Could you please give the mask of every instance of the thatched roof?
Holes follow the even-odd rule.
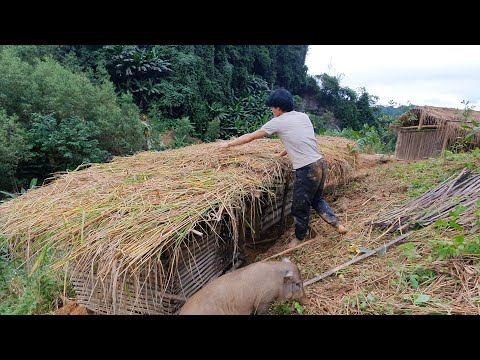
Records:
[[[452,108],[425,106],[417,106],[399,117],[400,122],[402,127],[415,126],[420,125],[420,127],[427,125],[433,125],[440,126],[448,123],[452,123],[460,127],[464,122],[471,123],[471,119],[480,122],[480,111],[470,111],[467,113],[463,110]]]
[[[472,121],[480,122],[480,112],[471,110],[467,111],[453,108],[426,106],[418,106],[408,111],[399,117],[399,121],[401,128],[407,131],[418,129],[418,130],[427,129],[439,129],[442,143],[441,150],[454,146],[459,139],[464,139],[472,130],[474,126]],[[480,132],[477,132],[469,141],[467,148],[472,148],[480,145]],[[418,146],[418,144],[413,144],[413,146]]]
[[[279,183],[292,166],[286,157],[281,158],[277,156],[284,148],[278,139],[262,139],[245,145],[221,151],[216,143],[200,144],[174,150],[141,152],[133,156],[116,158],[110,163],[96,164],[59,175],[54,181],[0,205],[0,235],[7,237],[16,251],[27,257],[44,254],[43,250],[48,246],[55,249],[57,262],[54,267],[75,266],[75,271],[103,278],[112,274],[136,273],[150,269],[152,262],[159,262],[165,255],[174,256],[182,243],[189,235],[215,228],[214,223],[242,212],[247,200],[273,183]],[[352,140],[324,136],[316,138],[329,166],[329,185],[347,180],[354,167],[355,159],[347,148],[347,144],[353,145]]]

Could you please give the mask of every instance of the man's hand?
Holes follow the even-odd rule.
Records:
[[[226,149],[230,147],[230,145],[228,141],[223,141],[225,142],[221,142],[219,145],[219,148],[222,149]]]
[[[279,157],[282,157],[286,155],[287,153],[287,151],[285,150],[280,153],[276,155]]]

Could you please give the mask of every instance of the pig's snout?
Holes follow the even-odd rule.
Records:
[[[302,305],[303,305],[306,303],[307,299],[304,289],[302,285],[301,288],[297,289],[297,290],[294,294],[294,299],[295,297],[296,301]]]
[[[302,293],[301,295],[298,299],[297,301],[302,305],[305,305],[307,301],[307,297],[304,291],[302,289]]]

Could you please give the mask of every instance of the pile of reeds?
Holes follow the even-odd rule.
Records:
[[[460,220],[459,218],[459,224],[470,223],[475,220],[475,214],[476,204],[480,196],[480,174],[476,174],[464,168],[459,174],[454,175],[446,180],[436,187],[427,191],[419,197],[399,208],[394,209],[381,215],[378,219],[371,221],[372,225],[381,229],[386,229],[390,232],[398,230],[404,231],[418,227],[424,227],[436,222],[439,219],[443,219],[449,217],[451,212],[455,207],[460,206],[465,207]]]
[[[277,139],[261,139],[245,145],[223,150],[215,143],[195,145],[180,149],[160,152],[143,152],[133,156],[115,158],[111,163],[87,165],[71,172],[57,174],[56,179],[0,206],[0,234],[8,238],[14,251],[28,259],[36,259],[37,265],[48,248],[54,251],[56,260],[52,269],[63,268],[76,276],[77,285],[88,280],[90,292],[84,302],[110,296],[114,307],[122,301],[115,292],[120,286],[128,294],[133,293],[134,303],[138,303],[138,294],[144,289],[142,302],[148,303],[152,297],[163,303],[165,297],[175,299],[184,285],[185,276],[193,276],[192,259],[221,262],[220,256],[212,255],[212,247],[220,248],[233,259],[238,251],[239,225],[252,222],[245,218],[249,212],[248,205],[256,200],[259,192],[274,194],[271,189],[275,184],[283,184],[292,168],[287,157],[280,158],[276,155],[283,150],[283,145]],[[354,166],[354,158],[346,148],[353,143],[345,138],[319,137],[318,144],[329,165],[329,179],[326,186],[346,182]],[[219,276],[213,271],[207,276]],[[190,293],[199,289],[192,286]],[[147,308],[146,313],[155,313]]]

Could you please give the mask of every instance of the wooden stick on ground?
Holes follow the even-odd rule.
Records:
[[[260,261],[265,261],[285,254],[297,249],[310,243],[314,241],[315,239],[315,238],[307,241],[303,241],[298,245],[294,247],[280,252],[276,254],[262,260]]]
[[[351,260],[332,269],[314,278],[303,283],[304,287],[319,281],[328,276],[348,266],[366,258],[382,250],[385,250],[392,245],[404,239],[411,234],[411,231],[375,249],[368,253],[362,255]]]

